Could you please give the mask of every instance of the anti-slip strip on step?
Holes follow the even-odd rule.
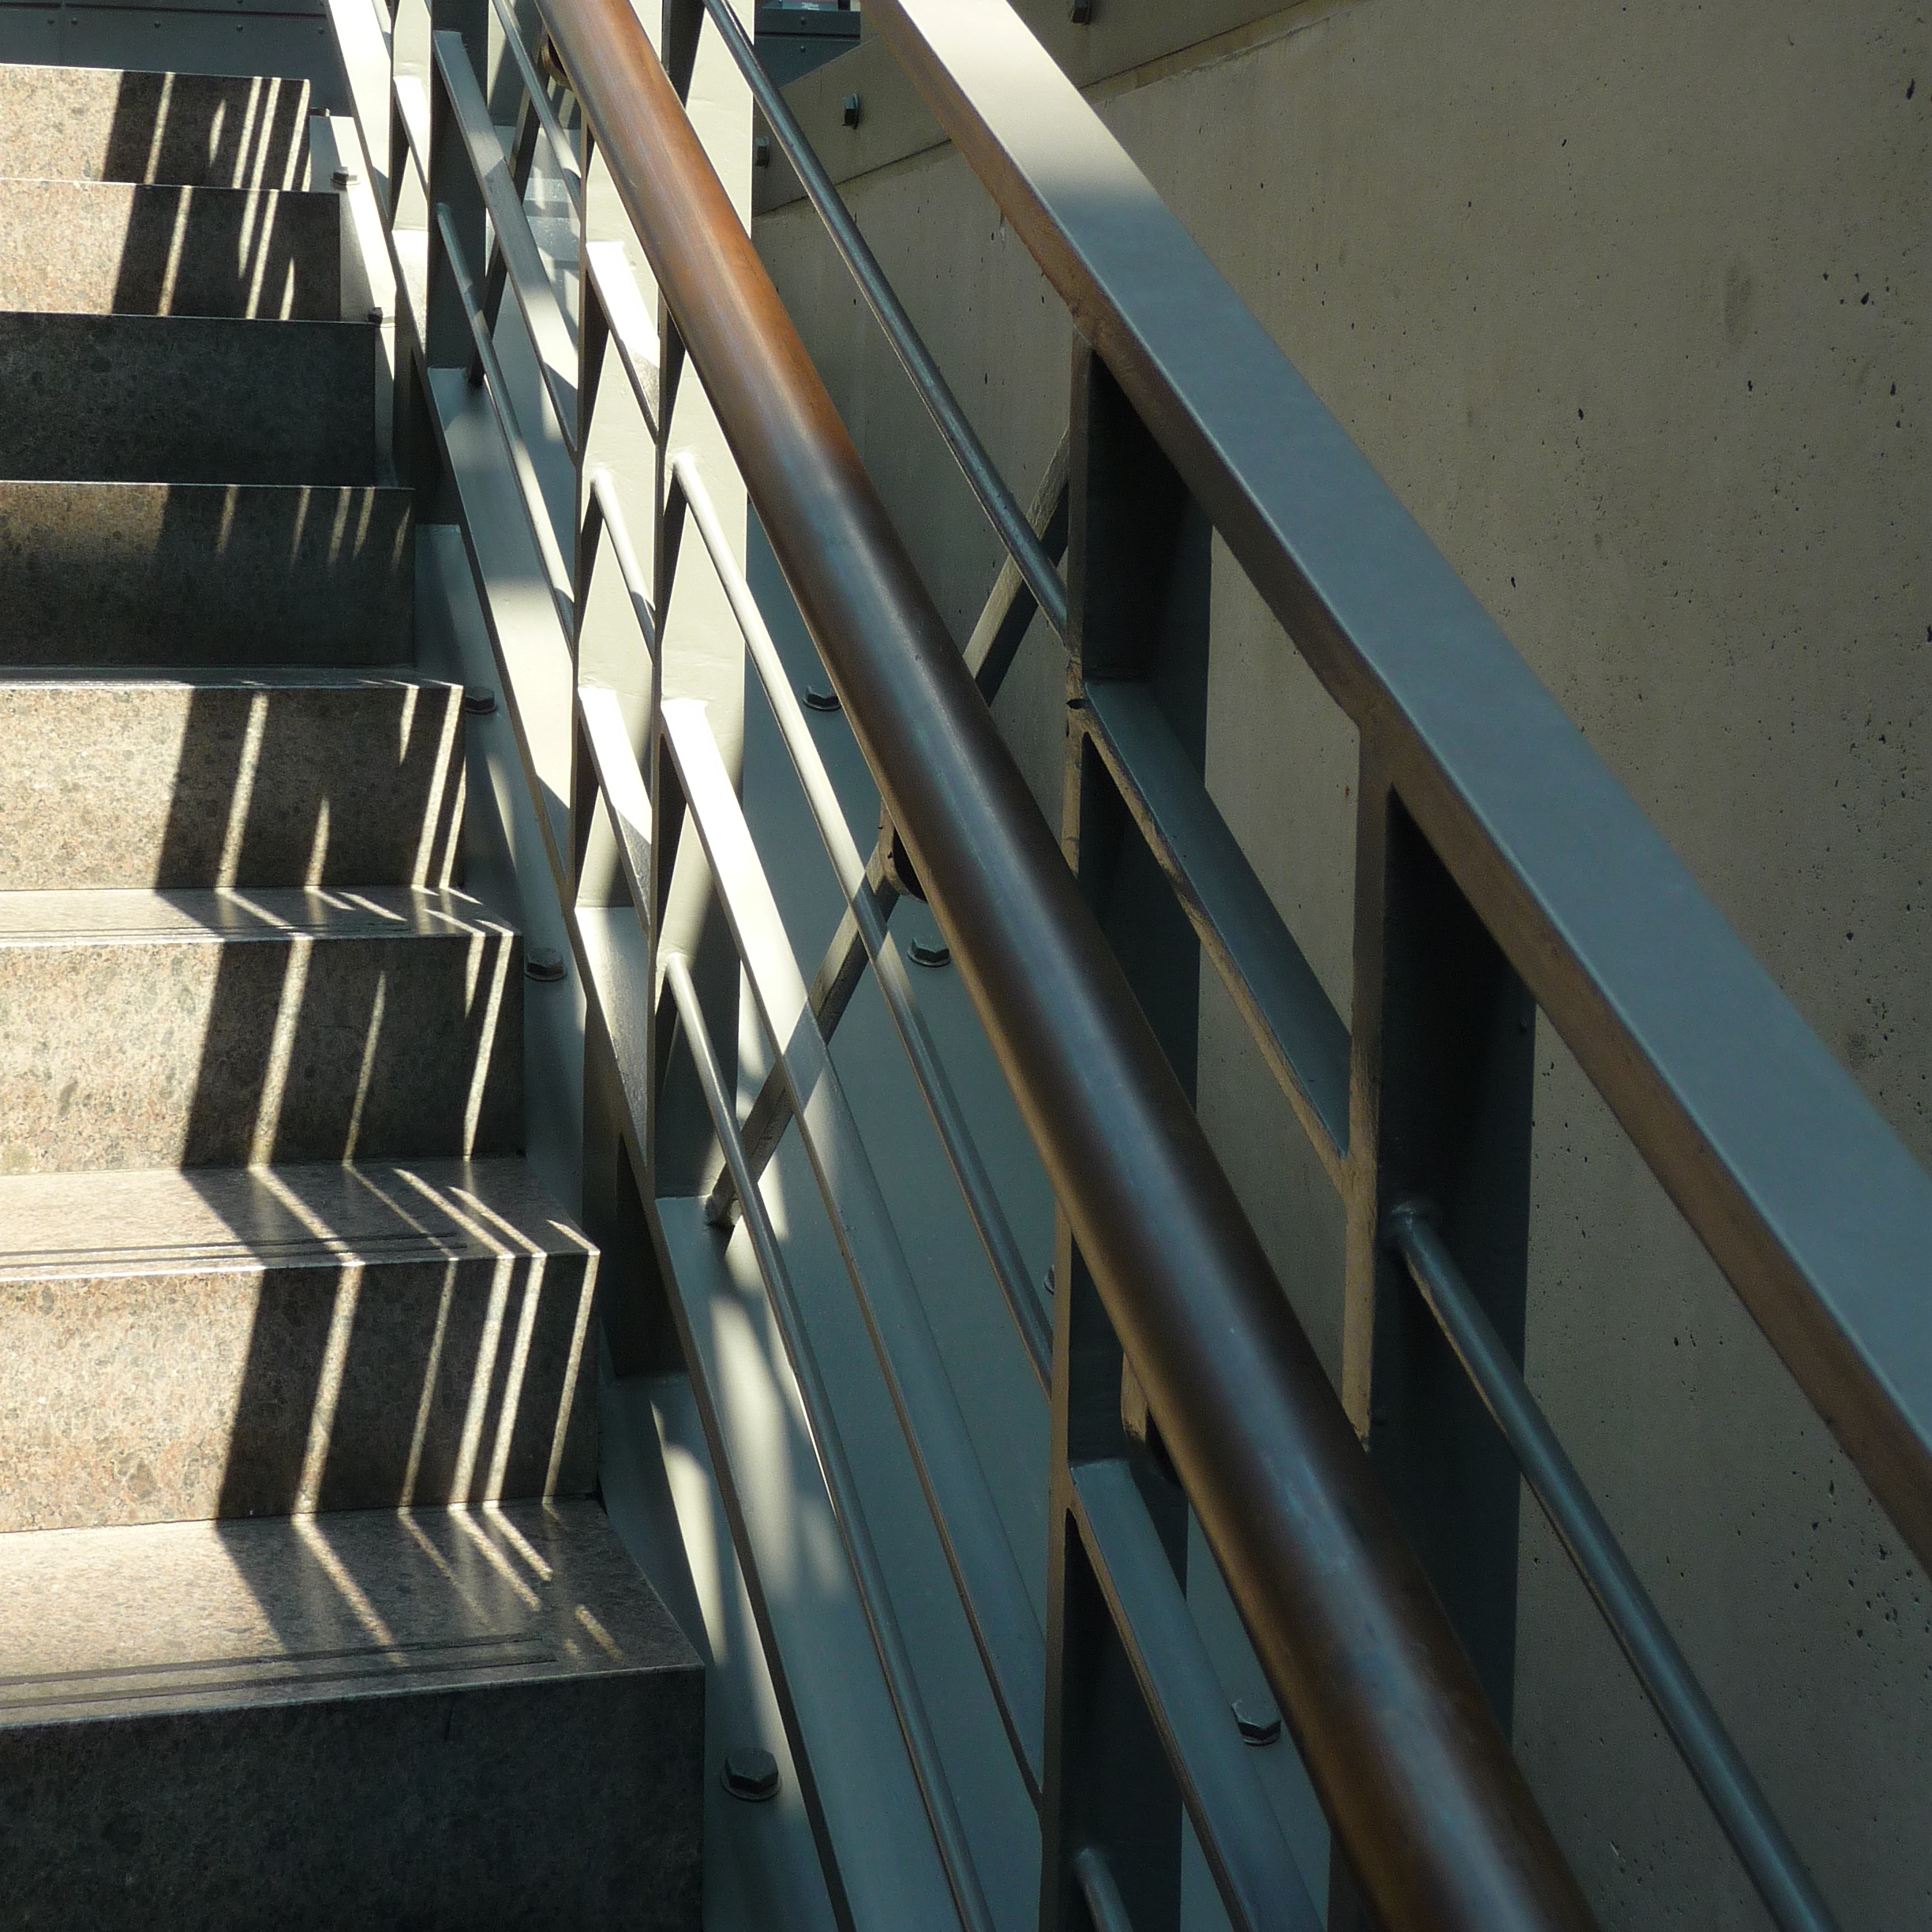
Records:
[[[108,888],[84,891],[0,893],[0,947],[170,943],[224,943],[252,940],[480,938],[502,940],[516,938],[514,930],[492,919],[477,901],[438,889],[399,887],[352,891],[335,888],[273,887],[193,889]]]

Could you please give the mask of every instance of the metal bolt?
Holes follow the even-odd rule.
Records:
[[[1266,1705],[1256,1700],[1236,1700],[1232,1707],[1241,1737],[1245,1743],[1257,1748],[1271,1745],[1279,1739],[1282,1729],[1280,1717]]]
[[[771,146],[769,137],[758,136],[754,137],[753,145],[753,155],[754,168],[769,168],[771,164]]]
[[[562,954],[554,949],[537,948],[526,952],[525,970],[527,978],[541,983],[562,982],[565,976],[565,964]]]
[[[950,961],[950,950],[942,943],[932,943],[915,940],[909,946],[910,957],[914,963],[923,967],[936,969],[946,966]]]
[[[856,129],[859,125],[863,112],[862,98],[856,93],[844,97],[842,106],[843,125],[848,129]]]
[[[384,319],[384,311],[380,305],[369,308],[366,315],[366,320],[371,324],[380,324]]]
[[[777,1762],[771,1753],[757,1747],[739,1747],[727,1754],[721,1777],[724,1788],[732,1796],[748,1803],[766,1802],[777,1795],[781,1780]]]
[[[357,173],[354,169],[346,166],[339,166],[333,170],[331,178],[334,185],[339,188],[346,187],[358,178]]]
[[[1069,0],[1069,18],[1072,23],[1082,25],[1091,23],[1094,10],[1094,0]]]
[[[1054,1268],[1050,1266],[1046,1270],[1042,1283],[1043,1291],[1046,1297],[1051,1297],[1056,1294],[1056,1279]]]
[[[841,701],[835,692],[828,688],[808,685],[803,691],[803,702],[807,708],[821,713],[835,713],[841,709]]]
[[[465,687],[462,696],[462,710],[466,714],[481,717],[492,714],[498,706],[495,691],[489,686],[479,684]]]

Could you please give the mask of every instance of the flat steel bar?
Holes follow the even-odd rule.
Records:
[[[586,270],[627,379],[643,415],[648,434],[653,441],[658,440],[661,378],[656,345],[656,326],[631,270],[622,242],[608,240],[589,242],[583,249]]]
[[[646,592],[644,572],[635,552],[609,471],[601,467],[590,477],[590,495],[595,513],[605,530],[623,582],[653,665],[658,654],[656,621]]]
[[[1144,683],[1090,679],[1084,693],[1094,740],[1144,837],[1251,1031],[1338,1193],[1346,1188],[1351,1047],[1347,1028]]]
[[[391,86],[398,117],[404,132],[406,145],[418,180],[426,194],[429,190],[429,158],[430,114],[427,89],[421,78],[414,75],[399,73],[393,75]]]
[[[747,1230],[788,1363],[799,1389],[824,1482],[960,1921],[972,1932],[995,1932],[992,1919],[890,1598],[885,1574],[867,1523],[829,1397],[773,1228],[747,1166],[729,1097],[686,960],[676,952],[666,953],[663,964],[715,1130],[728,1162],[739,1173]]]
[[[578,685],[576,705],[602,798],[611,816],[627,887],[641,921],[649,916],[652,815],[648,796],[616,691],[599,686]]]
[[[976,1009],[1324,1802],[1387,1932],[1578,1932],[1592,1918],[1249,1222],[897,532],[628,0],[537,0],[545,22],[803,617],[923,882]],[[998,23],[1003,8],[973,5],[960,19]]]
[[[986,515],[1050,625],[1064,636],[1066,621],[1066,592],[1063,581],[970,423],[777,86],[772,82],[728,0],[703,0],[706,8],[822,221]]]
[[[456,284],[485,377],[485,392],[510,458],[522,505],[545,566],[551,593],[567,635],[573,632],[574,601],[570,588],[571,581],[528,449],[515,416],[514,406],[491,334],[484,323],[474,281],[462,256],[461,245],[447,206],[438,203],[434,215],[452,278]]]
[[[1076,1518],[1094,1568],[1234,1932],[1320,1932],[1321,1923],[1255,1770],[1253,1750],[1241,1741],[1232,1712],[1176,1576],[1125,1462],[1109,1458],[1080,1463],[1072,1471]]]
[[[517,68],[526,99],[554,155],[569,199],[580,219],[584,212],[584,189],[582,163],[549,99],[535,64],[523,43],[521,29],[506,0],[491,0],[508,50]]]
[[[1510,1355],[1436,1230],[1420,1211],[1405,1205],[1391,1211],[1387,1230],[1419,1290],[1514,1454],[1526,1480],[1777,1925],[1784,1932],[1837,1932],[1829,1908]]]
[[[1009,556],[1002,560],[993,586],[963,654],[968,667],[989,705],[996,698],[1039,606],[1017,564]],[[1028,519],[1050,560],[1058,566],[1066,549],[1069,507],[1069,440],[1063,434],[1028,508]]]
[[[1075,1877],[1096,1932],[1134,1932],[1133,1923],[1102,1850],[1090,1845],[1077,1854],[1073,1862]]]
[[[1932,1180],[1796,1011],[1621,785],[1050,57],[1007,6],[936,0],[873,0],[866,13],[1069,309],[1289,636],[1357,726],[1382,738],[1402,801],[1922,1562],[1932,1565],[1932,1323],[1926,1320],[1926,1256],[1932,1252]]]
[[[1037,1805],[1044,1679],[1041,1630],[901,1249],[895,1226],[822,1037],[811,1017],[807,992],[739,802],[699,702],[683,698],[661,707],[665,737],[761,1021],[792,1085],[794,1115],[898,1421],[1022,1778]]]
[[[575,332],[559,301],[539,251],[461,35],[444,30],[434,36],[434,57],[470,164],[477,180],[491,220],[495,249],[530,335],[546,395],[557,426],[574,462],[577,455]],[[477,308],[488,334],[489,317],[484,303]]]
[[[1024,1260],[936,1048],[919,1012],[867,864],[860,856],[796,694],[747,582],[736,563],[694,459],[686,451],[672,466],[710,559],[732,609],[866,952],[873,961],[879,987],[1006,1305],[1043,1387],[1050,1372],[1050,1336]]]
[[[530,170],[533,163],[538,130],[527,99],[521,107],[509,152],[508,170],[511,183],[520,201],[526,192]],[[492,233],[488,242],[482,309],[485,322],[493,335],[500,312],[501,301],[508,273],[505,257]],[[481,381],[481,361],[473,355],[467,376],[473,387]]]

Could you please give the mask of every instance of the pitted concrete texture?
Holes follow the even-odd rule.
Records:
[[[249,189],[303,187],[306,182],[309,84],[303,80],[268,77],[126,72],[101,68],[0,66],[0,178],[169,183]]]
[[[0,314],[0,391],[9,401],[0,421],[0,477],[234,483],[373,484],[376,479],[373,389],[377,328],[365,323],[268,321],[201,317]]]
[[[700,1661],[593,1503],[564,1503],[0,1536],[0,1612],[9,1668],[0,1702],[0,1881],[11,1926],[223,1929],[405,1924],[430,1932],[487,1926],[697,1932],[704,1678]]]
[[[0,665],[394,665],[412,657],[414,535],[410,492],[391,487],[0,481]]]
[[[269,193],[110,182],[0,180],[0,310],[52,313],[159,314],[320,320],[341,320],[340,200],[335,193]]]
[[[464,778],[461,691],[451,685],[352,672],[302,671],[126,676],[63,672],[0,676],[0,891],[152,887],[450,885],[458,853]]]
[[[518,1160],[17,1177],[0,1181],[0,1532],[589,1494],[596,1477],[591,1249]]]
[[[460,893],[385,889],[29,893],[0,893],[0,1174],[514,1152],[521,1145],[521,942]]]

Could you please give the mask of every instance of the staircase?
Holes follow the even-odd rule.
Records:
[[[410,498],[378,481],[375,328],[342,318],[339,197],[307,190],[306,87],[299,81],[0,68],[0,1897],[8,1926],[695,1926],[703,1683],[697,1658],[591,1500],[596,1481],[594,1252],[521,1161],[522,968],[519,938],[457,888],[464,750],[460,691],[413,674]]]

